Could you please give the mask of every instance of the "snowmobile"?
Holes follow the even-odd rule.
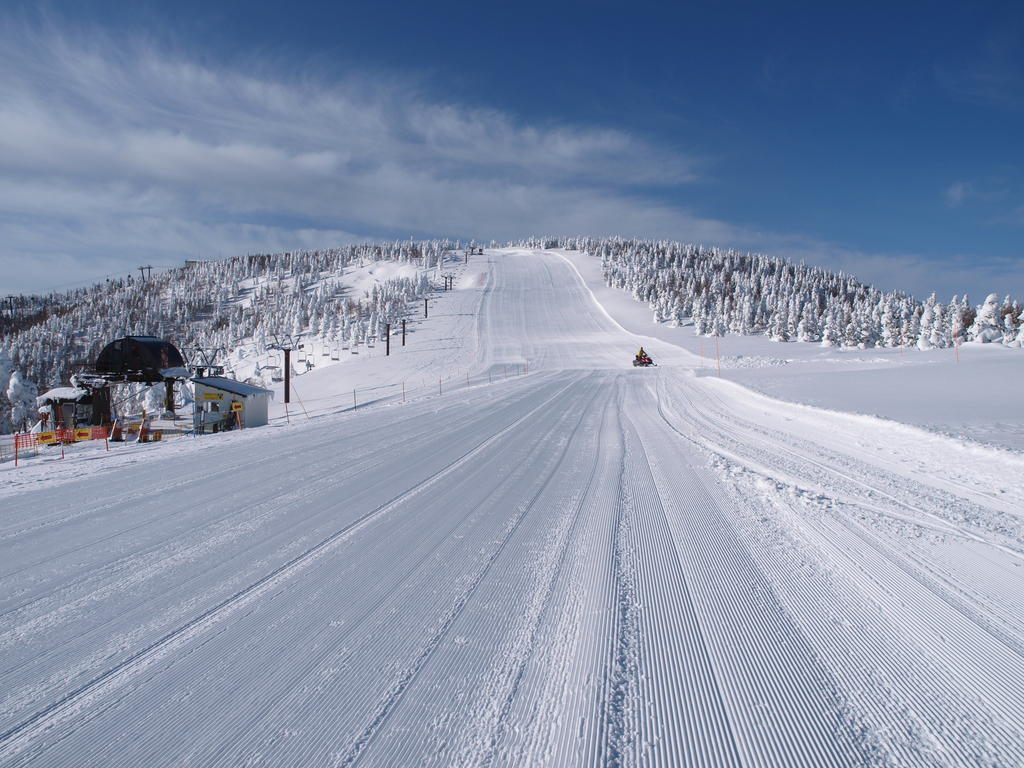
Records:
[[[645,354],[643,355],[638,355],[634,357],[633,364],[636,367],[647,367],[654,366],[655,364],[649,355]]]

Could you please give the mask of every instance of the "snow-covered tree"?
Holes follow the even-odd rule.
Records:
[[[1016,338],[1019,328],[1019,322],[1020,310],[1010,300],[1008,295],[1004,303],[1002,320],[1003,340],[1003,344],[1012,345]]]
[[[936,300],[936,296],[933,292],[922,309],[919,324],[921,331],[917,340],[917,345],[919,349],[924,350],[930,349],[933,345],[931,339],[931,330],[934,320]]]
[[[963,307],[960,302],[958,296],[954,295],[948,307],[947,311],[949,327],[949,334],[951,345],[956,345],[962,343],[966,340],[966,329],[968,325],[965,321],[965,316]]]
[[[821,346],[826,347],[832,347],[841,343],[842,337],[840,330],[837,326],[837,320],[835,314],[834,308],[829,308],[826,311],[821,333]]]
[[[968,338],[979,343],[989,343],[1002,340],[1003,330],[999,299],[998,294],[990,293],[984,303],[978,307],[973,323],[968,330]]]
[[[6,394],[11,408],[11,420],[15,428],[20,431],[26,431],[35,417],[37,390],[35,385],[23,377],[20,371],[15,370],[11,375],[9,380]]]
[[[770,327],[769,333],[769,337],[772,341],[785,342],[790,340],[789,319],[788,303],[784,301],[779,301],[773,313],[773,320]]]
[[[952,345],[951,336],[949,330],[949,326],[946,319],[946,313],[944,305],[937,302],[933,309],[933,320],[930,331],[929,340],[932,347],[944,348]]]
[[[879,329],[871,335],[880,340],[882,347],[897,347],[901,344],[900,326],[895,305],[890,296],[888,301],[884,299],[880,301],[877,310],[879,321]]]
[[[164,384],[160,383],[149,387],[145,392],[144,397],[144,407],[147,413],[158,417],[164,410],[166,392]]]
[[[11,377],[15,369],[13,362],[5,349],[0,348],[0,434],[4,434],[10,432],[12,428],[10,405],[7,399],[7,392]]]

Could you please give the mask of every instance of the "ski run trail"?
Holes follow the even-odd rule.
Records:
[[[597,302],[571,263],[556,252],[496,250],[452,266],[458,289],[438,294],[403,369],[400,354],[360,364],[384,386],[414,374],[425,380],[461,365],[466,380],[352,410],[350,394],[330,395],[330,379],[347,366],[321,371],[321,391],[306,383],[312,417],[248,431],[5,471],[0,486],[0,766],[1024,766],[1024,457],[951,439],[902,424],[779,402],[699,371],[696,357],[675,346],[627,333]],[[660,365],[636,370],[629,361],[643,343]]]

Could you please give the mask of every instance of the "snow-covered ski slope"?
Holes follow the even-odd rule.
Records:
[[[700,372],[698,357],[663,342],[630,334],[599,306],[568,259],[551,252],[489,251],[458,267],[457,290],[440,294],[404,349],[298,377],[309,414],[257,430],[30,464],[0,476],[0,766],[642,766],[1010,766],[1024,764],[1024,458],[890,422],[782,403]],[[377,402],[350,409],[355,386],[381,392]],[[659,367],[634,369],[629,360],[643,343]],[[406,381],[406,402],[393,390]]]

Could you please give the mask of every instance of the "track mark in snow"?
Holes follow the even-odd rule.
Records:
[[[923,485],[915,501],[915,482],[893,479],[885,470],[864,465],[858,460],[727,415],[725,406],[705,403],[701,412],[692,403],[702,390],[690,389],[690,408],[662,419],[685,440],[699,442],[726,467],[740,465],[767,488],[787,483],[772,494],[776,508],[793,510],[781,519],[766,504],[764,490],[745,496],[747,536],[791,536],[790,546],[755,541],[749,548],[782,591],[787,605],[844,696],[849,729],[859,735],[865,761],[875,759],[902,765],[1005,765],[1024,757],[1020,730],[1023,670],[1019,626],[1011,629],[1005,609],[990,612],[977,591],[986,591],[985,581],[974,581],[974,589],[958,588],[956,576],[940,573],[936,550],[954,535],[980,547],[991,545],[990,556],[1010,555],[999,546],[961,528],[964,516],[926,514],[942,491]],[[796,558],[798,567],[790,572],[774,561]],[[744,475],[727,475],[730,484],[743,489]],[[827,496],[799,490],[808,487],[827,488]],[[984,738],[977,731],[979,722],[986,723]],[[765,530],[768,523],[780,526],[775,532]],[[959,501],[968,509],[974,502]],[[804,499],[806,512],[796,502]]]
[[[614,599],[615,619],[612,645],[613,649],[606,701],[607,736],[605,746],[606,764],[610,766],[622,766],[630,763],[627,757],[632,754],[632,743],[636,735],[630,714],[635,707],[637,668],[638,623],[636,614],[638,601],[636,593],[633,563],[636,556],[629,541],[629,501],[621,492],[622,482],[625,476],[625,457],[620,471],[620,493],[617,511],[617,520],[612,557],[612,567],[614,575]]]
[[[499,440],[571,387],[570,383],[503,429],[480,442],[444,468],[382,505],[364,514],[346,526],[222,601],[96,676],[0,734],[0,759],[16,754],[37,736],[76,716],[88,702],[113,690],[220,621],[229,613],[239,609],[271,590],[306,565],[377,518],[418,493],[425,487],[446,476],[484,449]]]
[[[517,515],[505,529],[498,545],[490,552],[484,565],[455,601],[439,626],[430,637],[415,659],[404,671],[384,698],[374,716],[338,763],[341,768],[347,768],[358,763],[390,717],[425,665],[430,659],[496,563],[519,528],[552,482],[565,459],[573,440],[569,437],[562,440],[563,446],[539,487],[533,495],[519,510]],[[587,414],[587,408],[582,408],[570,435],[576,431]],[[562,423],[570,418],[567,410],[552,432],[557,434]],[[466,764],[483,764],[476,759]],[[591,402],[599,395],[595,394]]]
[[[510,715],[528,666],[534,656],[543,619],[551,608],[555,587],[563,570],[601,463],[599,446],[595,446],[592,463],[582,483],[569,485],[571,500],[557,504],[559,508],[566,508],[540,557],[530,565],[537,574],[532,595],[526,606],[525,614],[517,625],[497,670],[493,672],[487,707],[475,717],[477,735],[470,734],[466,740],[471,746],[461,757],[460,764],[468,766],[492,764],[511,726]],[[572,444],[580,439],[579,432],[595,400],[595,396],[581,411],[581,416],[551,477],[556,476]],[[601,408],[601,415],[595,434],[602,436],[614,396]]]

